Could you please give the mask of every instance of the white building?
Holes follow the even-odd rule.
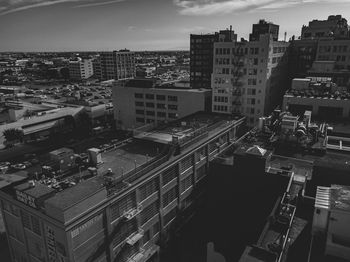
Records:
[[[213,92],[212,99],[212,111],[221,113],[232,114],[241,114],[247,116],[247,124],[251,126],[255,125],[260,117],[271,112],[275,107],[281,103],[284,92],[286,88],[287,74],[287,50],[289,43],[281,41],[274,41],[272,34],[263,34],[257,41],[225,42],[214,43],[214,67],[212,77],[212,88]]]
[[[93,64],[91,59],[84,59],[78,58],[78,60],[76,61],[70,61],[69,64],[69,68],[70,78],[73,79],[79,80],[83,79],[87,79],[91,77],[93,74]]]
[[[140,80],[118,81],[113,88],[113,98],[114,116],[117,128],[122,129],[132,129],[149,124],[157,124],[166,123],[200,111],[210,111],[211,91],[207,89],[182,89],[162,86],[157,84],[152,80]]]

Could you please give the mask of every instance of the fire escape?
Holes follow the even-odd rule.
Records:
[[[244,75],[243,66],[244,68],[244,51],[243,44],[241,43],[237,43],[236,49],[234,55],[232,63],[234,67],[232,70],[232,78],[231,83],[233,88],[232,89],[232,113],[235,114],[239,115],[242,113],[241,110],[242,101],[241,103],[242,88],[243,84],[242,78]]]

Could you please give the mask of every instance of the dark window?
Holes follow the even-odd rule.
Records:
[[[155,179],[153,179],[140,187],[140,201],[144,200],[145,199],[154,193],[158,190],[157,180]]]
[[[170,168],[165,171],[162,175],[162,180],[163,178],[162,185],[165,185],[171,181],[175,178],[177,174],[176,175],[176,170],[175,166],[174,166]]]
[[[178,100],[177,96],[168,96],[168,101],[176,101],[174,102],[178,101]]]
[[[164,112],[157,112],[157,116],[160,117],[166,117],[166,113]]]
[[[167,192],[163,194],[163,207],[165,207],[171,203],[172,201],[176,199],[177,195],[176,191],[176,187],[174,187],[168,191]]]
[[[171,118],[176,119],[177,118],[177,114],[175,113],[168,113],[168,117]]]
[[[146,94],[146,99],[154,99],[154,94]]]
[[[156,95],[156,99],[159,100],[165,100],[166,98],[166,96],[164,95]]]
[[[157,107],[159,109],[166,109],[166,105],[164,104],[159,104],[158,102]]]
[[[176,105],[168,105],[168,109],[171,110],[177,110],[178,108],[178,106]]]
[[[173,209],[168,213],[164,216],[164,225],[167,225],[171,220],[175,218],[176,214],[176,208]]]
[[[147,104],[146,102],[146,107],[154,108],[154,103],[152,103],[148,102]]]
[[[135,93],[135,98],[143,98],[143,94],[139,93]]]
[[[143,240],[143,244],[146,244],[151,238],[150,230],[148,230],[144,232]]]
[[[145,223],[152,218],[157,214],[158,214],[159,210],[158,201],[156,201],[146,207],[141,211],[141,225]]]

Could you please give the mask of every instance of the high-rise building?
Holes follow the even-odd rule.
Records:
[[[231,42],[237,40],[237,36],[232,29],[222,30],[213,34],[203,34],[199,35],[191,34],[190,39],[190,77],[191,87],[196,89],[203,88],[211,88],[211,75],[213,71],[213,44],[216,42]]]
[[[93,74],[93,67],[92,60],[90,59],[84,59],[78,58],[78,60],[69,62],[69,74],[71,79],[79,80],[83,79],[87,79],[91,77]]]
[[[288,49],[289,43],[281,41],[275,41],[273,35],[269,34],[261,35],[257,41],[225,42],[219,42],[214,44],[214,71],[212,75],[212,111],[228,114],[242,114],[247,116],[247,123],[251,126],[257,123],[259,117],[272,111],[276,106],[281,104],[287,81],[287,71]]]
[[[114,114],[117,128],[124,129],[132,129],[152,123],[156,125],[164,124],[171,121],[181,118],[199,111],[210,111],[211,103],[211,90],[207,89],[191,89],[177,88],[173,86],[157,84],[155,81],[148,79],[134,79],[136,80],[121,81],[117,82],[113,88],[113,96]]]
[[[314,39],[310,39],[296,40],[294,36],[290,42],[289,53],[289,61],[288,59],[289,67],[289,79],[291,80],[295,78],[303,78],[307,76],[308,72],[312,67],[313,63],[316,59],[317,50],[318,44],[318,40]]]
[[[316,39],[333,37],[338,38],[349,38],[349,27],[346,19],[339,15],[330,15],[327,20],[314,20],[310,22],[308,26],[303,25],[301,35],[301,39]]]
[[[260,37],[260,35],[268,34],[272,35],[274,41],[278,41],[279,33],[279,25],[276,25],[270,22],[268,22],[263,19],[261,19],[258,24],[253,24],[252,31],[252,32],[249,36],[249,40],[252,41],[258,41]]]
[[[135,61],[135,53],[125,49],[125,50],[106,52],[101,52],[99,57],[101,74],[99,78],[104,81],[107,80],[113,80],[111,79],[117,80],[134,78],[136,74]]]

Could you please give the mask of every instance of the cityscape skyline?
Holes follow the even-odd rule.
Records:
[[[184,1],[177,0],[169,1],[151,0],[147,1],[133,0],[92,1],[88,0],[32,0],[28,1],[18,0],[10,0],[0,3],[0,24],[6,26],[0,26],[0,34],[2,38],[0,52],[16,51],[23,52],[54,51],[90,51],[113,50],[127,48],[135,51],[150,50],[189,50],[189,34],[210,33],[232,26],[239,37],[247,38],[253,23],[257,22],[260,18],[268,20],[280,25],[280,39],[284,38],[284,32],[287,32],[287,41],[292,35],[299,36],[301,26],[309,21],[310,13],[318,13],[311,19],[325,19],[329,13],[341,14],[346,6],[350,6],[350,2],[345,0],[328,1],[324,0],[318,1],[312,0],[296,1],[292,0],[280,1],[269,0],[257,1],[253,0],[245,1],[216,1],[212,0]],[[298,21],[294,20],[296,11],[298,15]]]

